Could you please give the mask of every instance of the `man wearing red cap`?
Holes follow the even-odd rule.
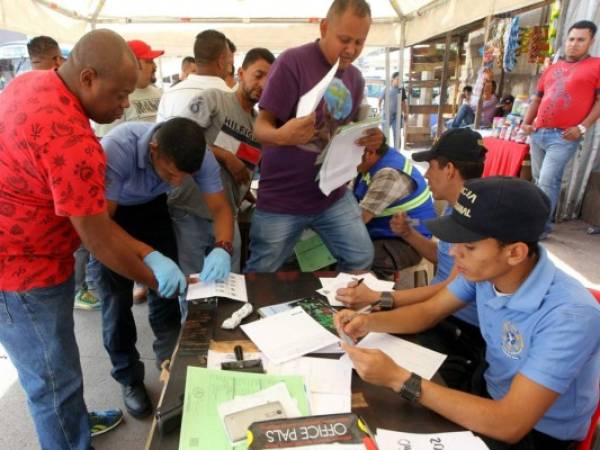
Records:
[[[154,61],[154,59],[164,54],[164,50],[154,50],[146,43],[140,40],[132,40],[126,42],[138,60],[138,77],[135,91],[129,95],[129,101],[130,105],[124,112],[121,118],[109,124],[101,125],[96,123],[94,127],[96,135],[100,138],[104,136],[113,128],[120,123],[131,121],[144,121],[155,122],[159,103],[162,95],[162,90],[154,86],[156,79],[155,75],[157,66]]]

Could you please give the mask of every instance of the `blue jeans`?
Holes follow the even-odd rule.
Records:
[[[246,267],[246,272],[276,272],[290,256],[304,228],[311,228],[319,235],[332,254],[338,261],[338,270],[343,271],[361,270],[370,268],[374,255],[373,245],[362,219],[360,209],[352,193],[348,189],[344,196],[324,211],[318,214],[306,215],[295,215],[271,213],[257,209],[254,214],[250,230],[250,258]]]
[[[178,262],[181,269],[186,276],[192,274],[201,272],[203,267],[205,257],[212,249],[215,239],[213,228],[213,221],[200,217],[181,208],[171,207],[169,209],[177,241],[178,251],[179,257]],[[238,224],[234,221],[234,228],[233,253],[231,261],[231,271],[235,273],[240,273],[241,243],[241,237]],[[180,299],[180,305],[182,321],[184,321],[187,314],[187,301],[182,296]]]
[[[451,128],[457,128],[470,125],[474,123],[475,115],[474,111],[473,111],[472,107],[466,104],[462,104],[459,109],[455,117],[450,125]]]
[[[564,169],[579,148],[580,140],[572,141],[565,140],[562,136],[563,130],[551,128],[542,128],[537,130],[532,134],[530,147],[531,153],[532,175],[536,183],[550,199],[551,203],[551,212],[546,227],[546,231],[550,231],[552,227],[551,223],[559,197]]]
[[[29,409],[33,419],[41,448],[50,450],[67,449],[75,449],[86,450],[90,448],[90,430],[87,412],[83,396],[83,382],[78,347],[75,339],[73,315],[74,291],[74,282],[72,277],[67,281],[52,287],[38,288],[23,292],[0,291],[0,342],[5,348],[18,373],[21,385],[25,391]]]

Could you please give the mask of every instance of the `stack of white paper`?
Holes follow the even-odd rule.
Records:
[[[373,128],[379,126],[379,118],[368,119],[368,120],[340,127],[327,146],[323,151],[325,154],[318,177],[319,181],[319,188],[325,195],[329,195],[332,191],[352,180],[357,174],[357,166],[361,163],[364,147],[356,144],[355,141],[362,137],[367,129]]]
[[[470,431],[442,433],[420,434],[390,431],[383,429],[377,429],[376,438],[377,445],[380,449],[393,450],[430,450],[434,449],[455,450],[490,450],[484,442]]]
[[[336,73],[339,65],[339,58],[326,75],[312,88],[307,92],[301,96],[298,102],[296,117],[303,117],[308,115],[315,111]]]
[[[334,278],[319,278],[320,281],[323,287],[316,291],[326,297],[328,301],[332,306],[345,306],[335,298],[338,289],[347,287],[350,282],[355,282],[363,278],[363,283],[372,290],[380,292],[393,290],[394,286],[394,282],[390,281],[380,280],[370,273],[357,275],[346,273],[340,273]]]
[[[188,284],[186,300],[200,299],[214,297],[224,297],[243,302],[248,302],[245,278],[243,274],[230,273],[227,279],[222,281],[208,282],[199,281],[195,283]],[[199,274],[194,274],[190,276],[199,280]]]
[[[334,359],[303,357],[281,364],[266,364],[268,374],[285,375],[299,375],[304,377],[309,395],[312,415],[347,413],[351,412],[351,384],[352,370],[349,365]]]
[[[363,338],[355,347],[364,348],[379,349],[385,353],[398,365],[409,371],[417,374],[426,379],[430,380],[437,371],[447,356],[397,337],[384,333],[378,333],[372,332]],[[345,362],[351,364],[351,360],[345,353],[340,360]]]
[[[296,307],[290,310],[241,326],[242,329],[260,350],[274,363],[278,364],[291,360],[333,344],[339,342],[339,338],[330,332],[317,322],[300,307]]]

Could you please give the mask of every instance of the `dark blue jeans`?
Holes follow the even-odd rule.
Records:
[[[457,113],[450,126],[452,128],[457,128],[473,124],[475,118],[475,114],[471,106],[466,104],[462,104],[459,109]]]
[[[144,377],[144,366],[136,349],[137,333],[132,311],[133,299],[132,295],[133,281],[125,278],[102,265],[98,285],[99,296],[102,300],[103,340],[104,346],[110,357],[113,367],[111,373],[114,379],[123,385],[130,385],[142,382]],[[114,219],[120,225],[133,237],[147,244],[177,262],[177,248],[169,214],[166,207],[166,196],[163,195],[146,204],[131,206],[118,206]],[[180,312],[177,298],[168,299],[160,297],[151,289],[148,294],[149,322],[155,336],[153,347],[157,362],[161,362],[170,357],[176,344],[180,329]]]
[[[24,292],[0,291],[0,342],[5,348],[18,373],[20,382],[26,394],[29,409],[33,419],[41,448],[46,450],[71,449],[86,450],[90,448],[90,430],[87,412],[83,396],[83,382],[78,347],[75,339],[73,315],[74,291],[74,282],[72,276],[68,281],[52,287],[32,289]]]

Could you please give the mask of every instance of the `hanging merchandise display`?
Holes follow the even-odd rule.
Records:
[[[512,19],[510,24],[507,28],[504,37],[505,46],[504,49],[503,67],[505,72],[511,72],[515,68],[517,61],[517,50],[519,47],[519,31],[520,19],[518,15]]]
[[[529,63],[543,64],[545,59],[549,54],[548,30],[548,26],[534,26],[532,30],[529,49]]]
[[[550,13],[550,17],[548,34],[549,48],[549,55],[556,53],[561,44],[557,41],[557,32],[559,24],[561,5],[560,1],[556,0],[552,5]]]

